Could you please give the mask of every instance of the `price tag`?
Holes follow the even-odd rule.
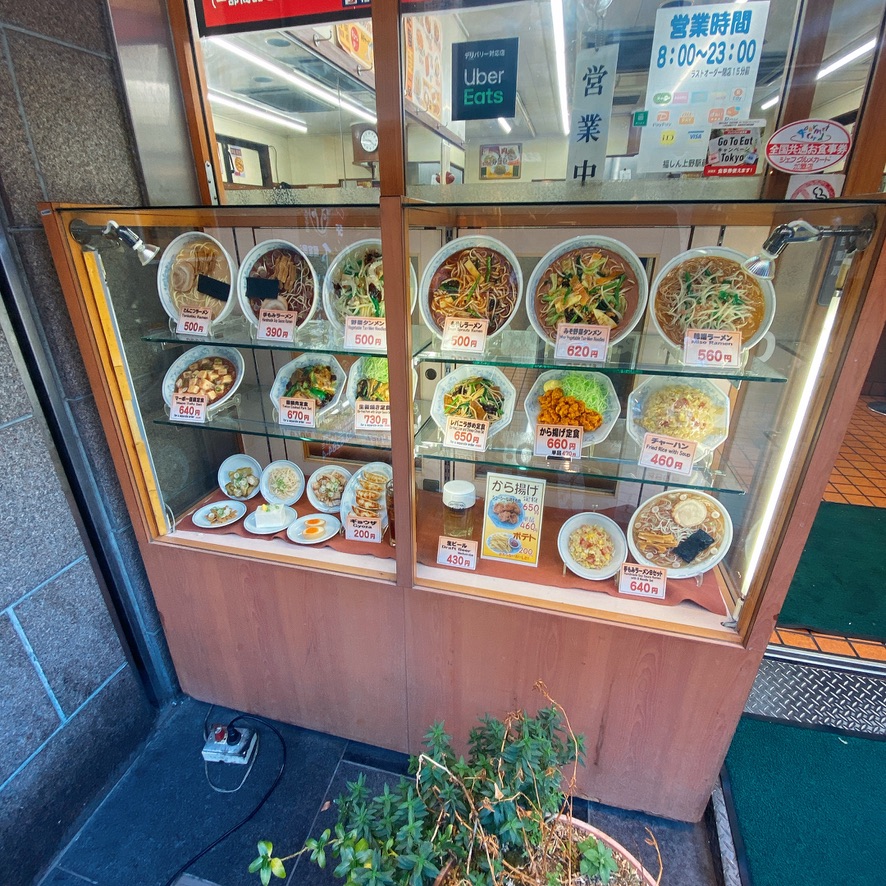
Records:
[[[685,476],[691,476],[693,469],[693,463],[697,446],[695,442],[650,433],[646,433],[644,439],[640,457],[638,462],[640,466],[658,469]]]
[[[211,310],[207,308],[189,307],[185,307],[181,309],[176,328],[177,334],[183,334],[201,336],[208,336],[210,332],[210,328],[212,317]]]
[[[576,324],[558,323],[554,357],[558,359],[565,359],[584,362],[605,362],[607,358],[607,352],[611,330],[610,327],[587,324]]]
[[[443,445],[454,448],[484,452],[487,446],[490,422],[485,420],[471,419],[455,416],[448,416],[446,422]]]
[[[193,423],[206,423],[207,402],[205,397],[201,395],[182,393],[173,393],[170,414],[170,420],[175,421]]]
[[[438,538],[437,564],[472,571],[476,569],[477,561],[478,543],[474,541],[444,536]]]
[[[299,397],[285,397],[280,397],[278,410],[279,424],[287,426],[313,428],[316,424],[316,402],[313,398]]]
[[[666,595],[666,584],[667,570],[662,567],[648,566],[626,563],[622,566],[619,578],[618,593],[648,598],[664,599]]]
[[[356,400],[354,427],[355,431],[385,431],[389,432],[391,428],[390,407],[389,403],[361,400]]]
[[[729,331],[687,329],[685,333],[683,360],[683,364],[718,368],[739,368],[741,361],[741,332]]]
[[[360,541],[374,543],[381,543],[383,530],[381,517],[365,518],[357,517],[350,513],[345,522],[345,539],[351,541]]]
[[[534,456],[549,457],[571,459],[581,459],[583,436],[583,428],[575,426],[544,424],[536,424],[535,433]]]
[[[363,351],[380,351],[385,352],[387,348],[386,335],[386,323],[385,318],[354,317],[348,316],[345,320],[344,343],[345,349]]]
[[[441,350],[455,350],[465,352],[483,353],[485,349],[489,323],[489,319],[471,319],[447,317],[444,323]]]
[[[259,323],[256,338],[260,340],[279,342],[292,342],[294,338],[295,328],[297,316],[296,312],[291,311],[267,309],[262,308],[259,315]]]

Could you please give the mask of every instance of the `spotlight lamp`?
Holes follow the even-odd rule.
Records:
[[[157,255],[160,251],[160,247],[145,243],[137,233],[128,227],[120,225],[113,220],[109,220],[104,228],[97,226],[90,225],[80,219],[74,219],[69,226],[71,234],[77,242],[90,249],[98,249],[97,244],[91,242],[93,236],[98,235],[113,244],[124,244],[133,250],[143,266],[148,265]]]
[[[773,278],[775,261],[789,243],[818,241],[826,237],[847,237],[847,253],[851,255],[867,247],[871,241],[876,225],[874,217],[869,217],[859,226],[817,227],[801,219],[780,225],[771,232],[764,243],[759,254],[747,259],[743,264],[743,268],[756,277],[769,280]]]

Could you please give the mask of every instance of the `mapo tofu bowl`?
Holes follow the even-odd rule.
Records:
[[[185,393],[205,396],[208,407],[216,407],[228,401],[235,393],[242,381],[245,367],[242,355],[237,349],[208,345],[200,345],[185,352],[171,365],[164,378],[162,385],[162,395],[167,406],[171,408],[174,393]]]

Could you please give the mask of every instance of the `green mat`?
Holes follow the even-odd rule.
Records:
[[[856,637],[886,640],[886,510],[862,506],[822,502],[778,621],[779,626],[798,626]]]
[[[886,882],[886,843],[884,839],[886,784],[886,743],[742,717],[726,759],[740,835],[743,842],[753,886],[799,886],[803,884],[844,884],[854,886],[883,886]]]

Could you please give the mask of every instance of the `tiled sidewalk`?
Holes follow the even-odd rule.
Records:
[[[856,407],[824,495],[825,501],[886,508],[886,418],[869,410],[867,405],[876,398],[862,397]]]

